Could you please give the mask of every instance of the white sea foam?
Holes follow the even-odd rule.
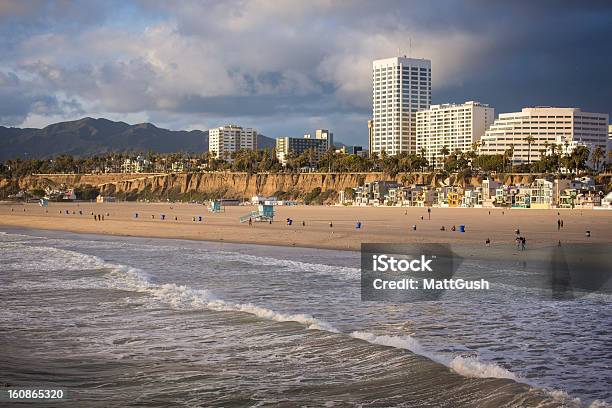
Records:
[[[258,317],[279,322],[296,322],[304,325],[310,329],[338,332],[333,326],[326,322],[307,314],[286,314],[277,312],[270,309],[247,303],[235,303],[216,298],[209,290],[195,289],[183,285],[169,284],[158,284],[152,283],[149,276],[142,270],[123,265],[105,264],[106,267],[124,275],[125,279],[116,283],[118,288],[129,289],[147,293],[164,303],[177,308],[204,308],[219,311],[229,311],[249,313]]]
[[[295,322],[303,325],[307,328],[332,332],[339,332],[331,324],[307,314],[286,314],[249,303],[233,303],[217,298],[209,290],[197,289],[171,283],[159,284],[142,270],[125,265],[107,263],[98,257],[64,249],[51,247],[33,246],[29,243],[4,240],[2,248],[17,250],[26,261],[19,266],[44,271],[48,270],[107,269],[111,273],[103,281],[112,287],[146,293],[152,298],[176,308],[203,308],[220,311],[244,312],[262,318],[279,322]],[[395,336],[377,335],[365,332],[351,332],[350,336],[376,344],[404,349],[423,356],[446,366],[461,375],[469,377],[491,377],[517,380],[517,375],[495,364],[483,362],[473,357],[456,356],[428,351],[412,336]],[[250,262],[258,262],[317,273],[336,273],[338,268],[328,265],[323,265],[247,255]],[[566,392],[554,390],[548,391],[550,396],[571,407],[585,406],[576,398],[571,398]],[[612,407],[601,401],[595,401],[588,406],[592,408]],[[353,274],[355,268],[340,268],[343,275],[348,277]],[[82,282],[73,281],[79,287]]]
[[[352,337],[366,341],[370,343],[409,350],[416,354],[421,355],[446,366],[461,375],[468,377],[490,378],[488,377],[517,380],[517,376],[513,373],[495,364],[482,362],[474,357],[467,357],[455,356],[427,351],[420,343],[420,342],[411,336],[399,336],[377,335],[367,332],[355,331],[350,334]]]
[[[549,396],[556,402],[567,408],[612,408],[612,404],[609,404],[604,401],[600,400],[595,400],[588,404],[582,402],[580,398],[572,397],[566,392],[561,390],[551,389],[544,389],[545,393]]]
[[[330,276],[345,280],[359,280],[360,276],[360,269],[356,268],[337,265],[304,262],[286,259],[282,259],[266,256],[260,256],[228,251],[217,251],[191,254],[189,255],[196,258],[204,258],[207,260],[213,259],[224,262],[236,261],[257,266],[270,266],[275,267],[275,271],[280,267],[292,271],[296,271]]]

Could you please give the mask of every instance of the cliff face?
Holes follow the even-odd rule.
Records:
[[[453,176],[442,178],[431,173],[398,174],[394,179],[381,173],[355,173],[351,174],[331,173],[269,174],[224,173],[182,173],[178,174],[104,174],[97,175],[49,174],[32,175],[18,180],[0,180],[0,187],[15,186],[27,190],[34,188],[64,185],[70,187],[78,187],[89,185],[98,187],[102,195],[115,195],[130,199],[142,198],[157,199],[178,199],[190,195],[194,198],[217,198],[221,197],[242,199],[257,195],[271,196],[283,192],[284,196],[293,198],[302,197],[317,188],[324,192],[329,191],[338,192],[347,188],[354,188],[368,182],[380,180],[393,180],[408,186],[414,183],[434,186],[447,185],[468,186],[480,186],[482,178],[474,177],[464,179]],[[507,185],[528,184],[540,175],[511,174],[513,175],[500,175],[495,180]],[[597,180],[605,185],[610,183],[610,176],[600,176]]]
[[[355,187],[364,183],[377,180],[386,179],[382,174],[376,173],[350,174],[323,174],[319,173],[299,174],[255,174],[251,175],[244,173],[182,173],[147,177],[138,179],[111,182],[100,185],[102,194],[130,194],[146,192],[156,195],[163,195],[171,192],[175,194],[187,194],[191,192],[202,193],[229,198],[243,198],[258,195],[269,196],[279,192],[284,192],[295,197],[305,194],[318,187],[323,191],[330,190],[340,191],[348,187]]]

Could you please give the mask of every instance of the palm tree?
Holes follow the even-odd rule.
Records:
[[[514,145],[510,143],[510,147],[504,152],[504,159],[507,159],[510,165],[510,172],[512,169],[512,162],[514,154]],[[505,160],[504,161],[504,166],[505,164]]]
[[[602,160],[605,156],[605,151],[599,146],[597,146],[593,152],[592,155],[592,159],[595,166],[595,170],[598,171],[600,167],[600,164]]]
[[[446,145],[441,148],[440,153],[442,156],[443,160],[442,161],[443,166],[446,160],[446,156],[450,154],[449,148]]]
[[[577,176],[580,168],[585,166],[584,165],[588,159],[590,153],[588,147],[584,146],[577,146],[572,153],[571,160],[575,166],[576,170],[576,174]]]
[[[419,162],[423,165],[425,162],[425,160],[423,160],[425,157],[426,153],[426,149],[423,147],[422,146],[419,150]],[[424,172],[424,168],[422,166],[421,168],[421,172]]]
[[[530,157],[531,149],[531,145],[534,143],[535,139],[533,136],[529,135],[523,140],[528,144],[528,164],[531,164]]]

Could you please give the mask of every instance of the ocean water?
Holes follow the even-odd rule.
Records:
[[[510,280],[493,291],[471,295],[449,291],[438,301],[397,304],[360,301],[359,254],[354,252],[140,238],[124,238],[64,233],[5,229],[0,235],[0,383],[17,388],[63,388],[67,395],[61,406],[302,406],[473,406],[496,407],[610,406],[612,399],[612,296],[591,294],[571,301],[553,301],[525,295],[526,289]],[[464,262],[461,267],[465,273],[517,276],[524,272],[491,262]]]

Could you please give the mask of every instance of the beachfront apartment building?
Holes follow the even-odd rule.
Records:
[[[291,137],[281,137],[276,139],[276,154],[279,161],[285,166],[290,156],[298,156],[308,151],[312,152],[312,160],[311,167],[330,149],[333,148],[333,133],[326,129],[319,129],[315,131],[315,135],[314,139],[310,134],[303,135],[305,136],[301,138]]]
[[[372,90],[373,106],[369,143],[370,154],[379,154],[383,151],[390,155],[395,155],[401,153],[416,153],[416,115],[418,110],[427,109],[431,106],[431,61],[426,59],[418,59],[408,58],[404,56],[374,60],[372,66],[372,76],[373,86]]]
[[[612,125],[608,125],[608,145],[607,158],[607,162],[608,164],[612,163]]]
[[[606,152],[608,148],[608,114],[584,112],[578,108],[542,107],[527,107],[518,112],[500,114],[481,139],[480,154],[502,154],[509,149],[514,149],[512,160],[513,164],[518,164],[537,161],[542,153],[548,154],[553,144],[560,152],[569,153],[577,146],[587,146],[592,153],[596,147],[600,147]],[[527,137],[533,137],[532,143],[528,142]]]
[[[416,113],[416,151],[423,154],[430,164],[441,168],[444,155],[440,152],[446,147],[450,153],[458,149],[462,152],[470,150],[473,144],[479,141],[494,121],[495,110],[488,105],[473,101],[469,101],[462,104],[449,104],[431,105],[428,109],[420,110]]]
[[[251,150],[256,150],[257,146],[257,130],[250,128],[245,128],[235,125],[225,125],[213,129],[209,129],[209,151],[213,154],[215,158],[220,158],[228,160],[231,159],[231,154],[242,149]]]

